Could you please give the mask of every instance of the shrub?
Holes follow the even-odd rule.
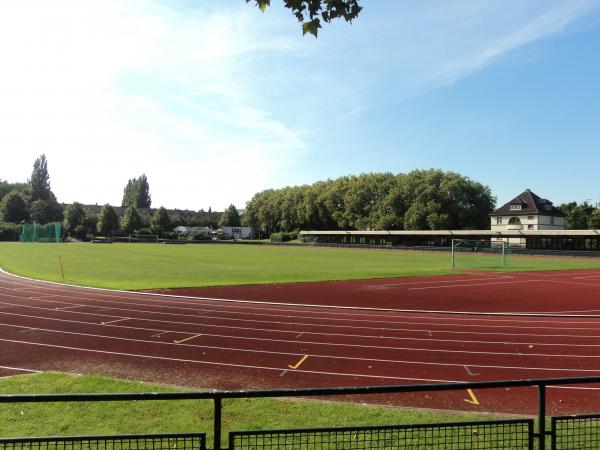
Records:
[[[270,239],[271,242],[288,242],[294,240],[298,238],[298,231],[294,231],[292,232],[280,232],[271,234]]]
[[[19,241],[19,225],[11,223],[4,222],[0,222],[0,241]]]
[[[189,237],[190,240],[208,240],[210,239],[210,235],[207,233],[203,231],[195,231],[197,232],[193,232]]]

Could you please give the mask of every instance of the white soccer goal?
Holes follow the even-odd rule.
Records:
[[[506,267],[507,245],[504,240],[483,240],[461,239],[452,239],[452,248],[451,252],[452,262],[452,268],[456,268],[457,256],[458,255],[466,253],[473,254],[485,254],[488,259],[491,257],[491,261],[493,265],[497,264],[501,267]],[[500,260],[494,260],[496,255]]]

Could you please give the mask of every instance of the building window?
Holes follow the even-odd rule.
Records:
[[[501,225],[502,223],[502,217],[497,217],[496,219],[496,223],[497,225]]]
[[[534,225],[533,224],[529,224],[528,226],[528,230],[532,230],[534,229]]]
[[[510,206],[510,210],[521,210],[522,208],[520,204],[511,204]]]
[[[528,220],[534,220],[534,216],[528,216]]]

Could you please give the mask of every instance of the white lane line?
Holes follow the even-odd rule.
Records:
[[[207,361],[168,357],[120,352],[115,352],[104,350],[91,349],[58,345],[25,341],[20,341],[0,338],[0,341],[24,345],[29,345],[91,353],[107,354],[114,356],[123,356],[127,357],[158,360],[216,366],[243,368],[281,372],[281,368],[265,366],[257,366],[238,364]],[[444,383],[450,383],[467,382],[464,380],[451,380],[401,377],[378,375],[371,375],[359,373],[330,372],[299,369],[294,372],[299,373],[359,378],[382,379]],[[577,390],[577,387],[572,388]]]
[[[447,343],[500,345],[504,346],[513,345],[534,345],[540,347],[581,347],[585,348],[596,347],[600,347],[600,344],[569,344],[555,343],[525,342],[492,341],[472,340],[432,339],[405,337],[398,337],[382,338],[378,336],[345,335],[335,334],[327,334],[327,336],[349,338],[364,338],[380,340],[381,339],[390,340]],[[339,347],[391,350],[398,350],[398,347],[379,345],[356,344],[316,341],[303,341],[268,338],[263,338],[252,336],[237,336],[218,334],[204,333],[204,336],[222,339],[226,339],[275,343],[298,344]],[[158,335],[166,333],[195,335],[195,332],[187,332],[179,330],[168,330],[118,325],[110,325],[110,327],[119,329],[149,332],[159,332]],[[0,313],[6,315],[30,318],[38,320],[55,321],[67,323],[98,326],[98,323],[54,318],[39,316],[34,316],[15,313]],[[302,333],[305,334],[315,334],[313,333]]]
[[[21,371],[33,373],[40,373],[43,371],[37,370],[22,368],[7,366],[0,365],[0,369],[12,370],[17,371]]]
[[[151,336],[152,338],[159,337],[167,333],[169,333],[169,331],[162,331],[160,332],[155,334]]]
[[[576,321],[552,320],[536,320],[532,322],[531,318],[507,319],[494,319],[465,317],[458,319],[455,317],[427,317],[429,321],[458,320],[462,322],[474,322],[507,323],[520,324],[527,323],[528,327],[532,323],[540,324],[545,323],[555,324],[553,330],[557,324],[560,325],[571,323],[586,323],[599,324],[599,320],[591,321],[584,321],[580,320]],[[312,320],[333,321],[337,321],[341,322],[348,321],[354,323],[357,321],[355,316],[366,317],[372,317],[372,315],[365,314],[328,313],[331,314],[348,316],[352,318],[315,317],[304,315],[285,315],[289,318],[300,318]],[[177,306],[173,307],[161,305],[130,303],[125,303],[126,305],[139,306],[164,310],[181,310],[194,312],[201,311],[204,313],[216,312],[222,314],[234,314],[234,312],[223,312],[223,311],[192,308]],[[119,311],[128,311],[152,313],[164,315],[169,314],[177,315],[177,313],[171,313],[159,311],[158,312],[142,309],[123,308],[124,302],[98,299],[90,301],[119,305],[121,307],[108,307],[103,309]],[[251,313],[237,312],[235,314],[248,316],[262,316],[271,317],[279,319],[282,317],[281,311],[272,309],[280,314]],[[369,323],[384,323],[397,324],[406,322],[399,320],[379,320],[359,319],[358,321]],[[408,319],[413,325],[415,315],[406,316],[403,315],[393,316],[397,319]],[[90,300],[84,297],[62,296],[63,299],[86,300]],[[70,302],[47,300],[41,300],[39,302],[71,304]],[[6,295],[3,297],[13,297],[17,299],[23,299],[19,296]],[[219,319],[228,320],[231,317],[222,317],[218,316]],[[203,313],[202,317],[207,317],[214,318],[217,316],[209,316]],[[173,303],[177,304],[177,302],[164,301],[160,303]],[[88,305],[80,304],[82,306],[97,307],[94,305]],[[584,318],[593,318],[593,316],[585,315]],[[180,315],[189,316],[189,314],[178,314]],[[157,302],[157,300],[151,299],[151,301]],[[391,317],[387,314],[386,318]],[[305,310],[301,312],[308,313]]]
[[[578,285],[592,287],[596,288],[600,286],[600,283],[586,283],[574,281],[560,280],[548,280],[549,282],[561,284],[576,285]]]
[[[587,348],[600,347],[600,344],[579,344],[547,343],[532,341],[524,342],[503,340],[499,341],[466,340],[446,339],[429,339],[414,337],[390,337],[319,333],[312,333],[308,332],[302,334],[348,338],[359,338],[381,340],[415,341],[424,342],[445,343],[476,344],[499,345],[505,346],[512,345],[534,345],[540,347],[577,347]],[[252,336],[237,336],[221,334],[213,334],[204,332],[204,336],[219,338],[277,343],[301,344],[328,346],[373,349],[385,349],[394,350],[398,349],[397,347],[378,345],[355,344],[317,341],[301,341],[285,339],[263,338]],[[90,322],[20,314],[16,313],[8,313],[0,312],[0,314],[42,320],[76,324],[98,326],[98,322]],[[178,330],[169,330],[119,325],[109,325],[113,328],[150,332],[154,332],[195,335],[195,332],[189,332]]]
[[[265,320],[233,318],[224,318],[217,316],[213,316],[205,315],[200,317],[204,319],[229,321],[233,322],[256,323],[260,324],[264,323],[271,324],[275,323],[283,325],[312,327],[321,328],[346,328],[385,331],[409,331],[422,332],[428,330],[407,328],[375,327],[359,326],[354,323],[346,325],[318,324],[306,322],[288,322],[280,320]],[[520,327],[513,325],[466,324],[460,323],[452,323],[436,324],[429,322],[417,322],[413,320],[405,322],[401,321],[391,323],[430,326],[432,325],[437,326],[461,328],[477,328],[514,329]],[[126,308],[112,308],[119,312],[126,312],[143,313],[164,316],[180,316],[188,318],[191,315],[180,313],[172,313]],[[560,327],[559,330],[572,331],[596,331],[597,327],[593,328],[581,327]],[[556,330],[558,326],[533,326],[530,321],[527,325],[527,329],[550,330]],[[68,310],[67,312],[73,314],[98,315],[104,317],[108,316],[118,318],[123,318],[123,316],[100,314],[89,312],[81,312]],[[0,304],[4,304],[26,308],[31,308],[48,309],[29,305],[9,303],[0,301]],[[442,330],[437,330],[438,332],[459,333],[458,331]],[[53,301],[39,300],[43,303],[57,303]],[[173,323],[191,324],[187,322],[181,322],[169,321]],[[140,320],[156,320],[152,319],[137,318]]]
[[[25,327],[25,329],[18,331],[21,333],[25,333],[39,330],[36,328]]]
[[[470,376],[474,376],[481,375],[478,373],[473,373],[470,369],[468,365],[464,365],[465,372],[466,371],[469,375]],[[478,367],[480,366],[475,366]]]
[[[58,307],[54,309],[56,310],[64,310],[78,308],[84,307],[87,305],[72,305],[74,306]]]
[[[512,281],[503,281],[493,282],[473,283],[469,284],[449,285],[433,286],[415,287],[407,289],[409,290],[419,290],[442,289],[461,288],[465,287],[486,286],[492,285],[511,284],[524,283],[539,282],[543,281],[544,283],[552,280],[514,280]]]
[[[249,353],[270,355],[304,357],[304,353],[245,349],[193,344],[182,344],[166,342],[101,335],[86,333],[70,332],[62,330],[42,329],[37,330],[50,333],[72,335],[103,339],[160,345],[175,345],[181,347],[189,347],[216,350],[220,352],[226,351],[242,353]],[[371,362],[410,365],[419,365],[449,367],[464,367],[465,363],[446,363],[427,361],[397,360],[331,355],[310,354],[314,359],[330,359],[350,361]],[[547,358],[549,357],[587,359],[600,358],[600,355],[562,355],[540,354],[521,354],[497,352],[486,352],[450,350],[398,348],[395,350],[437,353],[461,353],[469,355],[476,354],[487,355],[508,356],[542,357]],[[543,367],[509,366],[488,365],[473,363],[468,363],[470,367],[485,368],[497,370],[514,370],[535,371],[600,373],[600,368],[595,369]],[[22,326],[0,323],[0,326],[22,328]]]
[[[499,276],[486,278],[468,277],[470,278],[447,280],[425,281],[398,283],[374,284],[373,283],[373,287],[386,286],[404,286],[426,284],[432,284],[430,285],[449,283],[459,283],[464,282],[469,283],[475,281],[485,281],[507,279],[513,279],[516,277],[509,275],[504,276]]]
[[[391,335],[367,335],[344,333],[332,333],[317,331],[302,331],[297,329],[289,330],[274,329],[268,328],[232,326],[193,322],[177,322],[168,320],[164,320],[143,318],[135,318],[135,320],[148,322],[165,323],[176,325],[188,325],[196,327],[226,329],[267,332],[269,333],[296,334],[302,332],[313,335],[360,338],[388,339],[393,340],[419,340],[430,341],[433,339],[421,339],[410,337],[398,337]],[[451,334],[482,336],[500,336],[515,337],[519,336],[545,338],[564,338],[579,339],[584,338],[593,339],[600,338],[600,335],[588,335],[548,334],[522,333],[483,332],[467,331],[448,331],[436,330],[436,335]],[[61,320],[47,317],[32,316],[8,312],[0,311],[0,314],[38,318],[44,318],[50,320]],[[75,311],[66,311],[72,314],[87,316],[94,316],[107,317],[103,314],[99,314]],[[428,330],[412,329],[396,329],[393,331],[408,332],[418,334]],[[52,309],[32,306],[23,306],[26,308],[52,312]],[[445,340],[438,337],[434,341],[463,342],[470,342],[467,340]],[[595,344],[587,344],[583,345],[573,344],[559,344],[569,346],[595,346]],[[550,343],[546,344],[542,343],[541,345],[554,345]],[[504,340],[497,343],[508,343]],[[577,332],[581,329],[575,329]]]
[[[548,317],[565,318],[564,311],[561,315],[554,311],[550,312],[494,312],[488,313],[444,311],[418,310],[381,309],[377,308],[373,309],[367,308],[370,312],[365,314],[356,312],[350,313],[348,312],[340,313],[336,311],[330,312],[327,315],[378,317],[379,315],[375,312],[385,311],[389,313],[382,316],[388,318],[390,312],[403,312],[411,316],[396,315],[391,317],[408,318],[413,318],[415,313],[431,314],[434,313],[445,314],[453,316],[457,315],[492,316],[494,319],[472,318],[468,317],[461,317],[460,321],[482,321],[486,320],[492,322],[496,321],[515,322],[523,321],[516,319],[495,319],[497,317],[527,317],[530,321],[532,317]],[[79,297],[62,295],[61,298],[68,298],[123,305],[128,304],[139,305],[139,302],[124,302],[122,299],[138,300],[144,302],[142,306],[166,309],[178,309],[196,311],[204,311],[213,312],[213,310],[190,308],[185,308],[180,306],[174,307],[164,306],[165,303],[180,305],[185,304],[190,305],[209,304],[216,303],[213,301],[195,301],[193,302],[183,301],[177,296],[177,300],[171,301],[164,298],[155,299],[153,298],[144,298],[125,296],[120,297],[119,301],[104,300],[93,297]],[[300,305],[301,309],[287,308],[274,303],[273,306],[280,306],[277,308],[268,308],[263,305],[269,305],[269,303],[253,303],[259,306],[260,310],[266,310],[277,311],[279,314],[269,316],[281,317],[281,311],[300,311],[306,314],[323,314],[319,312],[312,313],[305,308],[311,305]],[[592,319],[595,318],[600,318],[600,315],[578,314],[570,314],[565,317]],[[248,307],[220,303],[217,307],[240,310],[241,309],[251,309]],[[442,321],[443,320],[457,320],[452,317],[429,317],[430,320]],[[50,289],[59,290],[63,292],[76,293],[79,291],[73,289],[62,289],[48,288]],[[114,298],[114,295],[99,293],[96,295],[105,297]],[[552,321],[548,321],[536,320],[535,323],[555,323]],[[348,320],[346,319],[336,319],[328,317],[321,320]],[[196,300],[200,299],[200,297],[184,297],[182,298]],[[237,313],[248,315],[261,315],[256,313]],[[158,303],[158,305],[147,304],[148,301]],[[563,320],[561,323],[577,323]],[[349,307],[343,307],[342,309],[353,310]],[[19,296],[13,296],[16,298],[23,298]],[[359,308],[355,310],[361,310],[365,308]],[[213,309],[217,306],[211,306]],[[317,307],[318,310],[318,305],[312,305]],[[119,310],[121,308],[113,308]]]
[[[209,297],[198,297],[169,294],[162,294],[147,292],[137,292],[137,296],[151,296],[161,298],[177,298],[203,300],[208,300],[217,302],[238,303],[240,304],[275,305],[286,307],[293,307],[314,308],[330,310],[381,311],[407,313],[445,314],[454,315],[501,316],[549,317],[556,317],[556,315],[539,313],[520,313],[486,312],[460,311],[426,310],[362,307],[339,306],[333,305],[321,305],[251,300],[229,299]],[[35,283],[46,284],[71,287],[71,292],[76,289],[127,294],[131,295],[131,291],[105,289],[105,288],[90,287],[75,285],[70,285],[62,283],[32,279],[18,275],[12,274],[0,268],[0,272],[9,277],[14,277]],[[569,315],[569,317],[583,317],[578,315]],[[536,280],[525,280],[522,282],[531,282]]]
[[[157,356],[151,355],[120,352],[115,352],[104,350],[91,349],[50,344],[6,339],[0,337],[0,341],[26,345],[39,346],[49,348],[56,348],[75,351],[137,358],[159,360],[174,362],[193,363],[193,364],[217,366],[242,368],[273,371],[281,372],[281,367],[258,366],[239,364],[217,362]],[[297,373],[349,377],[359,378],[380,379],[429,382],[449,383],[466,382],[462,380],[451,380],[386,376],[369,375],[357,373],[346,373],[319,371],[299,369],[294,372]]]

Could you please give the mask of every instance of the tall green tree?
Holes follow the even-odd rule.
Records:
[[[37,200],[56,200],[56,198],[52,192],[50,186],[49,175],[46,157],[44,153],[40,157],[35,160],[31,177],[29,181],[31,188],[31,201],[33,202]]]
[[[163,233],[171,230],[171,223],[170,218],[165,208],[161,206],[160,208],[155,211],[150,221],[150,226],[153,232],[159,235]]]
[[[236,207],[232,204],[222,213],[219,224],[220,227],[229,226],[237,226],[235,227],[241,226],[241,218],[239,212]]]
[[[97,230],[99,233],[107,235],[117,230],[119,226],[119,219],[117,214],[114,208],[110,204],[106,204],[102,206],[99,215],[97,225]]]
[[[321,21],[328,23],[335,19],[341,18],[349,22],[356,18],[362,9],[359,4],[359,0],[284,0],[283,2],[285,7],[290,9],[299,22],[301,23],[303,34],[309,33],[317,37],[318,31],[321,27]],[[271,2],[271,0],[254,0],[259,9],[264,12]],[[248,4],[252,0],[246,0]]]
[[[61,205],[53,198],[47,200],[39,199],[32,202],[29,208],[29,214],[31,220],[41,224],[44,224],[52,222],[59,222],[63,220],[63,211]]]
[[[134,233],[138,229],[142,227],[142,220],[139,214],[134,206],[130,205],[126,210],[121,219],[121,228],[129,234]]]
[[[75,202],[66,207],[64,212],[63,227],[67,233],[72,234],[75,232],[76,227],[80,226],[84,226],[85,222],[85,212],[81,203]]]
[[[0,204],[0,213],[2,216],[2,220],[6,222],[17,223],[28,219],[28,210],[26,200],[21,192],[14,190],[4,196]]]
[[[129,179],[125,188],[124,189],[124,193],[122,201],[122,206],[133,206],[136,208],[150,208],[151,204],[151,198],[149,190],[149,184],[146,175],[142,173],[141,177]]]

